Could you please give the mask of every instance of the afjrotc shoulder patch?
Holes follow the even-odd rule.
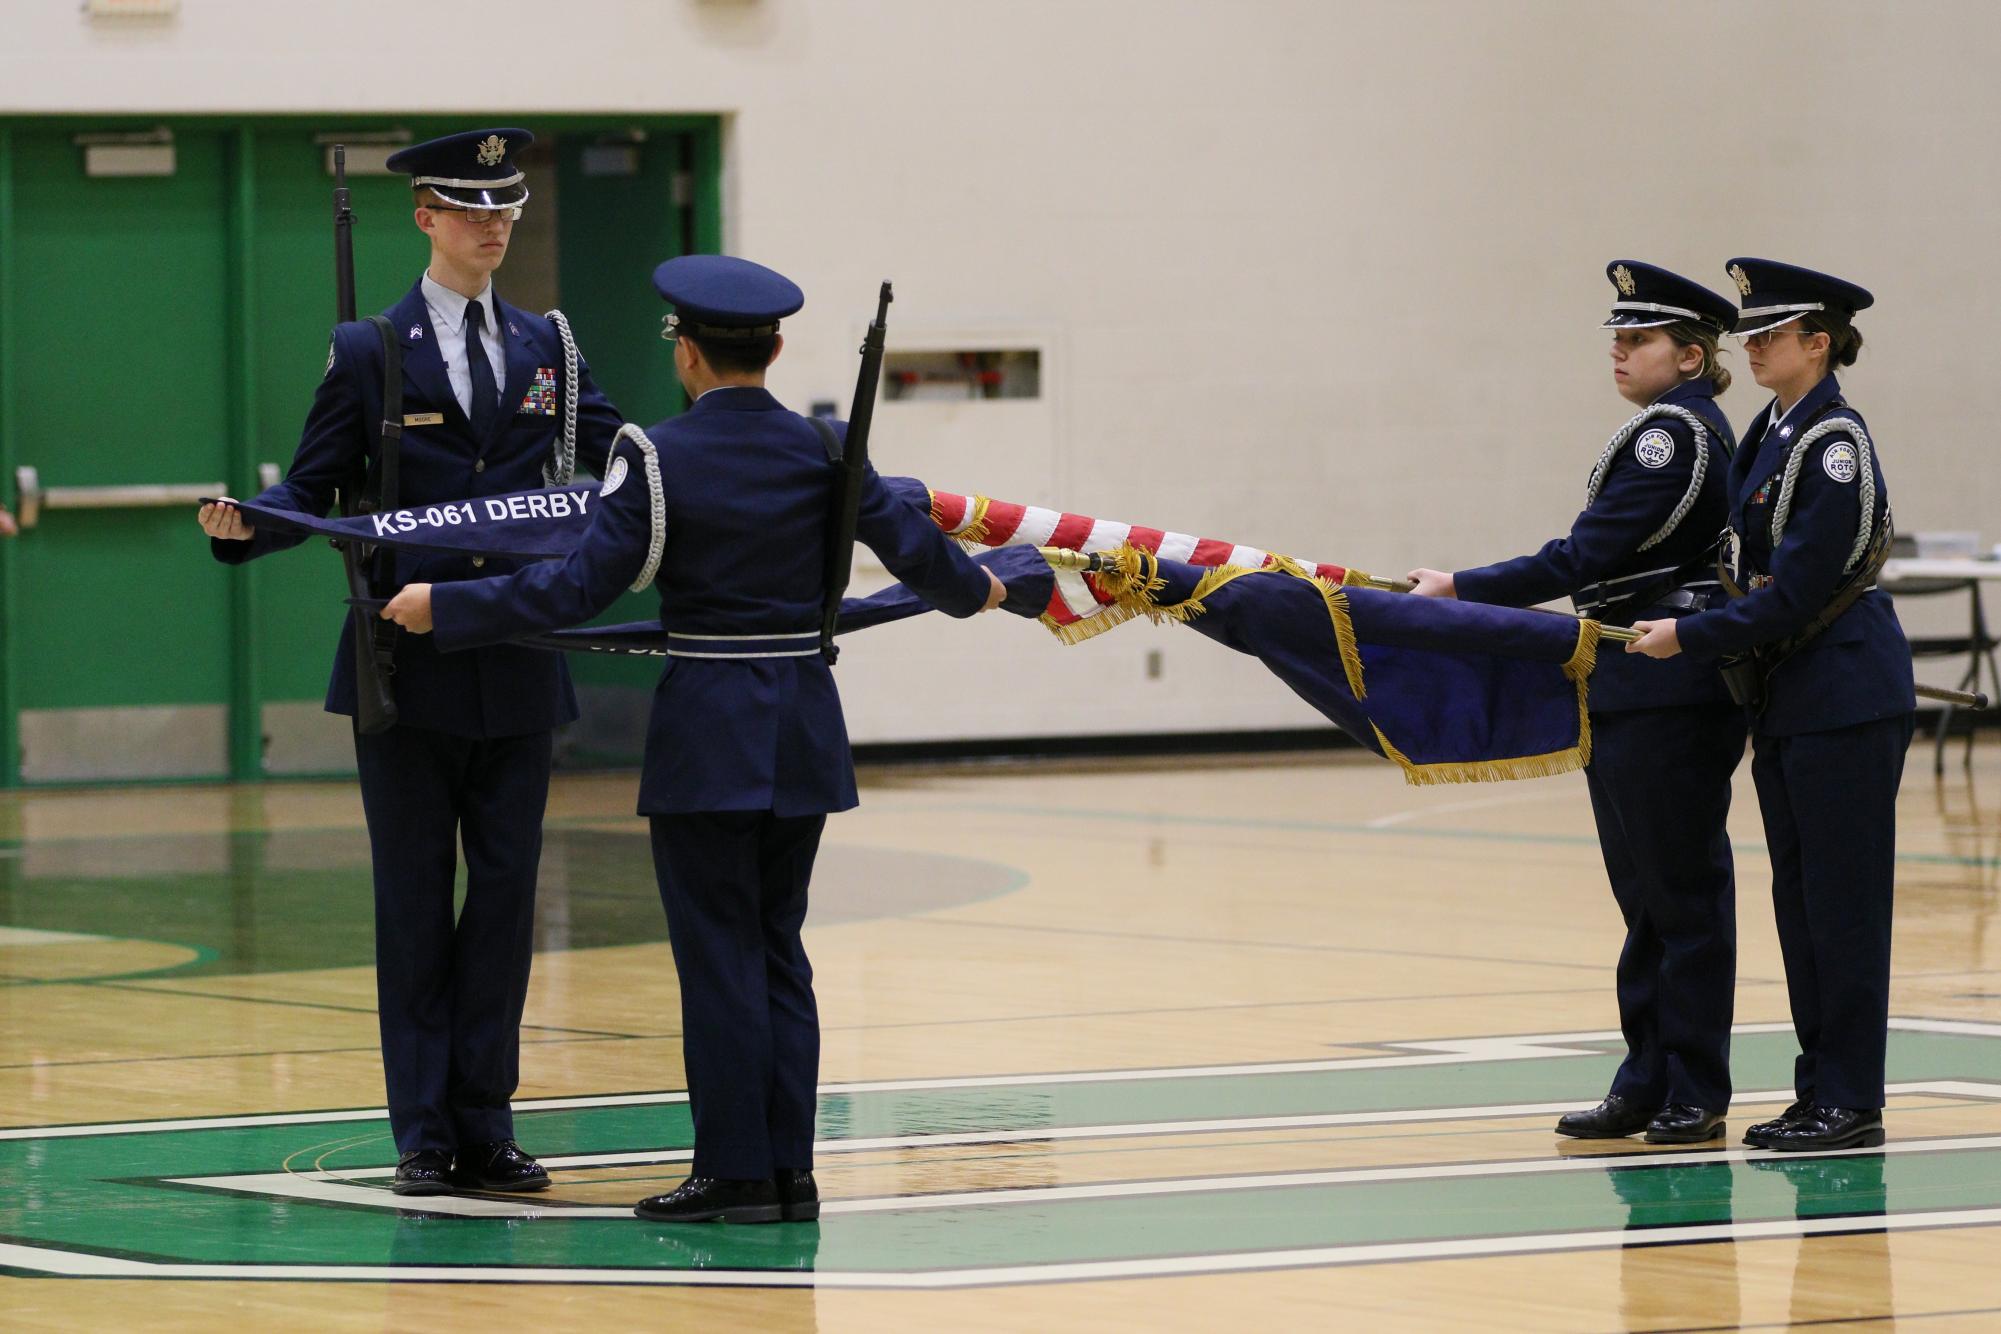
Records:
[[[1644,432],[1639,438],[1634,447],[1635,456],[1642,465],[1650,469],[1660,469],[1671,461],[1675,452],[1675,441],[1668,431],[1656,428]]]
[[[554,368],[540,367],[535,370],[533,379],[518,410],[522,414],[555,415],[557,411],[557,378]]]
[[[1858,474],[1858,454],[1853,444],[1841,440],[1829,446],[1822,455],[1822,467],[1826,474],[1837,483],[1852,483]]]

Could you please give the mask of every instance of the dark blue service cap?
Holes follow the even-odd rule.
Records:
[[[1648,328],[1686,321],[1709,326],[1719,333],[1729,329],[1737,314],[1733,303],[1697,283],[1665,269],[1636,260],[1614,260],[1605,270],[1618,295],[1602,328]]]
[[[675,313],[668,317],[669,331],[687,331],[699,336],[754,337],[775,333],[780,320],[802,309],[805,295],[795,283],[773,270],[741,258],[719,255],[686,255],[663,262],[654,271],[653,282],[660,295],[675,306]]]
[[[1726,268],[1743,299],[1734,330],[1740,337],[1786,324],[1806,313],[1826,311],[1846,319],[1873,304],[1873,295],[1862,287],[1833,276],[1786,263],[1742,256],[1729,261]]]
[[[412,188],[428,187],[447,203],[467,209],[490,209],[521,205],[529,196],[524,174],[513,158],[533,143],[533,133],[520,127],[466,131],[404,148],[387,159],[388,169],[412,175]]]

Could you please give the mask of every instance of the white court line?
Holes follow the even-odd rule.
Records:
[[[1294,1115],[932,1133],[815,1142],[814,1154],[824,1156],[893,1150],[1108,1138],[1121,1138],[1519,1118],[1559,1114],[1593,1104],[1574,1100],[1566,1101]],[[546,1167],[561,1170],[666,1164],[691,1160],[690,1148],[550,1156],[540,1159]],[[239,1174],[228,1179],[234,1182],[262,1181],[270,1184],[262,1193],[287,1194],[279,1183],[303,1180],[324,1183],[369,1181],[393,1176],[394,1166],[300,1173]],[[1887,1093],[1902,1095],[1928,1094],[2001,1102],[2001,1083],[1950,1080],[1906,1082],[1887,1086]],[[1794,1100],[1794,1091],[1786,1089],[1735,1094],[1732,1106],[1785,1105]],[[346,1201],[383,1205],[382,1191],[357,1186],[371,1197]],[[182,1184],[213,1185],[217,1178],[182,1178]],[[233,1189],[258,1189],[237,1184]]]
[[[818,1085],[820,1095],[1127,1082],[1367,1070],[1564,1057],[1602,1056],[1606,1053],[1582,1048],[1564,1048],[1553,1039],[1526,1039],[1499,1037],[1378,1044],[1413,1051],[1410,1055],[1334,1058],[1308,1061],[1125,1069],[857,1082]],[[329,1111],[0,1129],[0,1140],[70,1137],[354,1121],[387,1118],[386,1107]],[[518,1100],[511,1105],[516,1112],[686,1103],[684,1090],[629,1094]],[[1578,1035],[1576,1040],[1619,1040],[1619,1031]]]
[[[1797,1154],[1748,1148],[1680,1152],[1659,1150],[1530,1159],[1140,1180],[823,1200],[822,1216],[1020,1205],[1103,1199],[1225,1193],[1249,1190],[1430,1180],[1507,1177],[1761,1161],[1796,1161],[2001,1148],[2001,1134],[1894,1142],[1880,1147]],[[258,1195],[455,1216],[545,1219],[608,1219],[632,1217],[631,1206],[596,1206],[458,1196],[401,1197],[377,1187],[356,1185],[332,1172],[304,1174],[266,1173],[172,1179],[171,1184]],[[1999,1086],[1989,1096],[2001,1096]]]
[[[1381,1047],[1426,1054],[1228,1065],[1141,1068],[821,1084],[818,1093],[831,1094],[1098,1083],[1400,1068],[1572,1056],[1601,1056],[1606,1053],[1577,1048],[1570,1044],[1622,1040],[1618,1029],[1581,1032],[1382,1042]],[[262,1114],[0,1129],[0,1140],[58,1138],[299,1124],[338,1123],[387,1118],[386,1107],[277,1114]],[[688,1100],[685,1091],[657,1091],[644,1093],[519,1100],[512,1104],[516,1112],[675,1104]],[[2001,1037],[2001,1024],[1891,1017],[1887,1026],[1893,1030]],[[1735,1024],[1733,1034],[1760,1034],[1792,1031],[1788,1023]]]
[[[586,1269],[462,1266],[227,1265],[142,1261],[0,1242],[0,1266],[64,1276],[105,1278],[553,1284],[927,1289],[1117,1279],[1622,1248],[1711,1241],[1742,1241],[1846,1233],[1885,1233],[2001,1224],[2001,1207],[1861,1217],[1856,1216],[1534,1234],[1404,1243],[1382,1243],[1121,1260],[934,1270],[922,1272]]]

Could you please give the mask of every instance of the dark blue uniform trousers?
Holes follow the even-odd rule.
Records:
[[[1827,1105],[1866,1109],[1884,1106],[1895,844],[1895,801],[1916,715],[1904,714],[1828,731],[1755,738],[1753,768],[1773,870],[1773,901],[1795,1031],[1801,1050],[1794,1069],[1797,1096]]]
[[[1730,779],[1745,750],[1746,724],[1737,705],[1724,702],[1592,714],[1593,750],[1586,776],[1607,873],[1627,929],[1616,972],[1617,1001],[1628,1052],[1609,1091],[1647,1108],[1679,1103],[1721,1112],[1730,1102],[1729,1046],[1734,1000],[1736,937],[1733,860],[1725,826],[1731,797]]]
[[[518,1083],[519,1033],[531,966],[536,883],[551,765],[552,733],[545,731],[507,738],[472,739],[405,725],[377,735],[356,734],[356,752],[373,861],[379,1022],[391,1125],[400,1154],[513,1138],[511,1097]],[[465,904],[454,920],[454,888],[461,841],[468,871]]]
[[[767,811],[688,813],[650,816],[653,854],[681,991],[684,1061],[695,1139],[691,1176],[747,1180],[770,1178],[777,1169],[806,1170],[812,1167],[820,1034],[810,966],[801,939],[812,869],[826,816],[780,817]]]

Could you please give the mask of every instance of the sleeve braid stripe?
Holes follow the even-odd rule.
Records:
[[[1690,486],[1661,527],[1638,546],[1637,550],[1644,551],[1656,546],[1676,531],[1699,498],[1709,465],[1708,452],[1709,428],[1697,413],[1675,405],[1652,405],[1635,415],[1613,434],[1593,468],[1587,483],[1586,508],[1595,503],[1612,463],[1646,422],[1672,416],[1683,421],[1693,431],[1695,452]]]

